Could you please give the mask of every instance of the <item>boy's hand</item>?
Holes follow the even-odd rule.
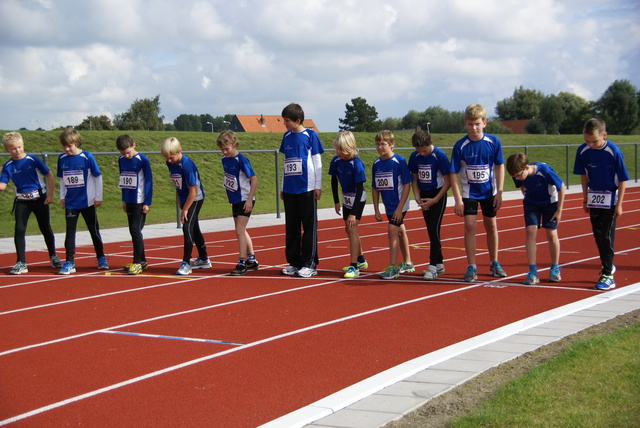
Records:
[[[250,213],[252,210],[253,204],[252,200],[250,200],[248,199],[245,203],[243,207],[243,212],[246,213]]]
[[[126,204],[123,200],[121,207],[122,205],[122,209],[125,213],[127,212],[126,208]]]
[[[501,207],[502,203],[502,191],[498,191],[494,197],[493,206],[494,204],[494,208],[497,212]]]
[[[560,211],[556,211],[552,217],[551,217],[550,221],[554,221],[555,220],[557,224],[559,224],[561,220],[561,213]]]
[[[322,194],[322,190],[320,189],[315,189],[314,192],[314,198],[315,200],[319,200],[320,199]]]
[[[621,216],[623,212],[622,207],[619,203],[617,206],[616,204],[613,214],[613,218],[616,219],[617,219]]]
[[[150,211],[150,206],[146,205],[143,205],[142,210],[143,213],[146,214]]]
[[[356,223],[356,219],[355,215],[352,214],[348,216],[346,221],[346,225],[348,228],[352,228],[354,227]]]
[[[65,206],[65,201],[62,199],[61,198],[60,203],[61,206],[64,210]]]
[[[102,201],[94,201],[94,207],[96,208],[102,205]]]
[[[396,208],[392,217],[395,223],[400,224],[402,221],[402,206],[401,208],[400,206]]]
[[[380,213],[381,212],[376,211],[375,213],[375,217],[376,221],[380,222],[381,220],[382,222],[382,217]]]
[[[340,203],[336,203],[334,207],[336,214],[339,215],[341,214],[341,208]]]
[[[183,224],[187,222],[188,220],[188,210],[184,210],[184,208],[181,212],[181,223]]]
[[[456,215],[460,217],[464,217],[464,203],[461,201],[456,201],[455,204],[454,211]]]
[[[47,195],[47,196],[44,203],[46,205],[50,205],[53,201],[53,195]]]
[[[430,207],[434,205],[435,205],[434,199],[424,198],[425,199],[420,199],[418,202],[419,207],[424,211],[429,210]]]

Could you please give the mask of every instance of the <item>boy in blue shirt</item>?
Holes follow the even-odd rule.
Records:
[[[364,164],[358,156],[356,141],[354,135],[349,131],[340,131],[332,143],[336,154],[331,161],[328,174],[332,177],[331,184],[336,214],[340,215],[340,201],[338,193],[338,183],[342,188],[342,196],[343,218],[347,235],[349,240],[350,258],[350,265],[344,268],[344,278],[357,278],[360,274],[360,269],[366,269],[368,265],[363,254],[358,228],[366,202],[366,192],[363,185],[366,181]]]
[[[524,196],[523,205],[526,233],[526,251],[529,267],[529,271],[524,281],[524,285],[534,285],[540,282],[537,270],[536,257],[536,238],[537,230],[541,227],[545,229],[549,247],[551,263],[548,282],[557,282],[561,280],[559,261],[560,249],[560,244],[557,233],[557,226],[561,219],[565,190],[564,184],[551,167],[543,163],[529,162],[527,156],[523,153],[516,153],[508,157],[506,164],[507,172],[512,176],[515,186],[521,189]]]
[[[398,278],[401,273],[408,273],[416,271],[411,259],[408,239],[403,221],[409,206],[409,193],[411,189],[412,176],[404,158],[393,152],[395,141],[393,133],[387,130],[378,132],[375,138],[376,150],[380,156],[372,165],[372,197],[376,221],[383,221],[378,206],[380,196],[382,199],[388,219],[388,232],[390,256],[389,266],[379,275],[383,279],[391,279]],[[404,259],[396,268],[398,249],[402,254]]]
[[[74,128],[67,128],[60,134],[59,139],[64,152],[58,157],[57,175],[60,179],[60,197],[61,206],[65,209],[66,227],[65,243],[66,255],[66,260],[58,274],[67,275],[76,272],[74,260],[76,245],[76,233],[78,216],[82,215],[92,240],[97,259],[98,269],[109,269],[103,249],[103,243],[101,237],[96,210],[102,203],[102,176],[99,168],[93,156],[80,148],[82,141],[80,134]]]
[[[622,205],[626,186],[629,176],[624,161],[624,156],[618,147],[606,139],[607,135],[605,122],[601,119],[591,118],[585,124],[583,130],[583,137],[585,141],[577,150],[575,160],[573,173],[581,176],[581,182],[583,193],[583,209],[590,217],[593,233],[598,249],[602,267],[600,278],[595,285],[596,289],[605,291],[615,288],[614,273],[616,268],[613,264],[616,220],[623,214]]]
[[[413,189],[414,197],[423,214],[430,241],[430,262],[423,274],[423,280],[433,280],[445,272],[440,235],[441,224],[447,201],[447,192],[450,187],[450,165],[446,154],[433,144],[430,132],[419,130],[412,135],[412,144],[416,150],[410,155],[408,166],[413,176]]]
[[[239,143],[236,134],[231,131],[223,131],[219,136],[216,142],[223,155],[222,162],[224,173],[223,185],[226,190],[228,200],[232,207],[232,211],[239,248],[239,260],[231,275],[243,275],[249,270],[257,270],[259,266],[255,256],[251,238],[246,228],[255,202],[255,197],[258,181],[249,161],[246,157],[238,152]]]
[[[200,269],[211,268],[211,264],[207,254],[207,249],[203,234],[200,229],[198,216],[205,196],[197,167],[193,161],[182,153],[181,145],[176,138],[171,137],[164,140],[161,146],[161,152],[166,161],[172,183],[176,189],[181,209],[180,217],[184,237],[183,258],[176,275],[190,275],[193,269]],[[195,243],[198,257],[194,262],[190,263],[192,250]]]
[[[38,225],[47,247],[52,267],[61,268],[61,263],[56,254],[55,243],[55,237],[50,225],[50,212],[49,205],[53,202],[54,192],[54,179],[53,174],[47,166],[37,157],[24,152],[24,144],[21,134],[17,132],[10,132],[3,135],[2,141],[5,151],[11,155],[11,159],[3,165],[0,177],[0,191],[4,191],[9,181],[13,181],[15,186],[16,194],[13,211],[15,215],[14,242],[17,255],[17,261],[8,274],[16,275],[29,272],[26,262],[26,232],[29,216],[33,212],[37,220]],[[42,177],[46,178],[46,188],[44,181]]]
[[[150,209],[152,198],[152,172],[148,158],[136,151],[135,144],[132,138],[125,134],[119,136],[116,141],[116,146],[121,154],[118,160],[120,177],[118,187],[122,189],[122,207],[127,216],[129,230],[132,238],[133,250],[133,262],[126,265],[125,269],[129,275],[137,275],[148,268],[144,248],[142,230],[145,224],[146,216]]]
[[[287,131],[283,136],[279,152],[284,154],[284,170],[280,197],[284,202],[286,235],[285,254],[289,265],[281,270],[282,274],[290,276],[295,275],[306,278],[317,275],[316,267],[319,262],[317,250],[317,202],[322,194],[322,167],[321,154],[325,151],[316,132],[311,129],[304,127],[304,112],[300,105],[293,103],[284,108],[281,115]]]
[[[483,133],[487,123],[485,110],[480,104],[471,104],[464,110],[465,126],[469,134],[456,142],[452,151],[451,168],[451,183],[455,204],[455,214],[464,218],[464,241],[468,265],[463,281],[467,282],[477,281],[476,250],[477,205],[481,206],[490,260],[489,275],[504,278],[506,274],[498,261],[498,233],[496,221],[497,211],[501,208],[504,177],[504,162],[499,137]],[[461,188],[458,182],[460,178]]]

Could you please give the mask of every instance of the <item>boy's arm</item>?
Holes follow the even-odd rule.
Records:
[[[331,178],[331,186],[332,194],[334,202],[334,207],[336,214],[340,215],[340,204],[338,192],[338,179],[336,175],[332,175]]]
[[[583,197],[583,209],[585,213],[589,213],[589,209],[587,205],[588,203],[588,178],[586,174],[583,174],[579,177],[581,178],[581,182]]]
[[[195,199],[197,192],[197,185],[190,185],[189,188],[189,193],[185,202],[182,207],[181,212],[181,221],[183,224],[188,221],[188,212],[190,207],[193,203]]]
[[[4,191],[6,189],[7,185],[7,183],[1,182],[0,183],[0,191]]]
[[[403,209],[406,202],[409,196],[410,190],[410,186],[406,185],[404,186],[403,187],[403,191],[399,202],[397,207],[395,211],[394,210],[393,218],[396,223],[400,223],[402,220]]]
[[[381,221],[382,219],[379,209],[378,204],[379,206],[379,192],[376,188],[372,188],[372,200],[374,209],[375,217],[377,221]]]
[[[450,175],[450,183],[452,191],[454,198],[454,211],[457,216],[464,217],[464,206],[461,195],[459,186],[458,179],[459,174],[451,172]]]
[[[102,206],[103,190],[103,184],[102,175],[99,175],[94,177],[95,183],[95,189],[96,193],[94,201],[94,207],[98,208],[101,204]]]
[[[55,190],[54,187],[54,179],[53,174],[50,170],[45,176],[47,180],[47,196],[44,203],[47,205],[51,204],[53,202]]]
[[[247,213],[251,212],[253,207],[253,201],[254,197],[257,187],[258,182],[257,178],[254,174],[253,176],[249,177],[250,185],[250,190],[244,205],[244,212]]]
[[[66,188],[64,181],[64,178],[60,178],[59,183],[59,198],[61,207],[65,208]]]
[[[613,217],[615,219],[619,218],[622,214],[623,213],[622,206],[624,196],[626,188],[626,181],[621,181],[618,185],[618,199],[614,210]]]
[[[561,187],[558,191],[558,203],[556,213],[552,216],[551,221],[556,220],[560,224],[562,213],[565,196],[565,187],[564,182]]]
[[[503,163],[499,165],[494,165],[494,171],[496,178],[497,193],[494,198],[494,207],[496,211],[499,210],[502,204],[502,197],[504,185],[504,175],[505,168]]]
[[[412,173],[413,180],[412,181],[412,187],[414,198],[414,199],[418,205],[421,209],[425,209],[422,206],[422,200],[420,197],[420,192],[418,180],[418,174],[416,173]]]
[[[322,192],[322,162],[320,153],[312,156],[312,160],[314,167],[315,173],[314,178],[315,176],[314,191],[314,197],[317,201],[321,198]]]

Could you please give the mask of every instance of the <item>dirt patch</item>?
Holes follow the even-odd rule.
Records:
[[[635,324],[640,322],[640,309],[617,317],[611,320],[594,326],[523,355],[511,361],[504,363],[481,374],[451,391],[441,395],[431,400],[423,406],[399,420],[385,425],[385,428],[404,428],[447,427],[450,420],[468,413],[492,395],[503,385],[513,379],[526,373],[533,367],[543,363],[559,354],[569,346],[579,341],[590,337],[609,333],[617,329]]]

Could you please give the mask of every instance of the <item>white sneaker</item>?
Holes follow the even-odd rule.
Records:
[[[296,275],[305,278],[309,278],[309,277],[317,275],[317,271],[314,269],[308,267],[304,267],[297,271]]]
[[[290,265],[281,270],[281,273],[288,276],[295,276],[298,271],[299,270],[295,267]]]
[[[437,266],[431,265],[429,265],[427,269],[423,273],[423,279],[426,280],[433,280],[437,279],[438,275],[438,271]]]
[[[191,263],[191,269],[206,269],[211,268],[211,263],[209,259],[203,260],[202,260],[198,258],[196,260]]]
[[[176,275],[188,275],[192,273],[192,269],[190,264],[186,262],[183,261],[180,266],[176,273]]]

